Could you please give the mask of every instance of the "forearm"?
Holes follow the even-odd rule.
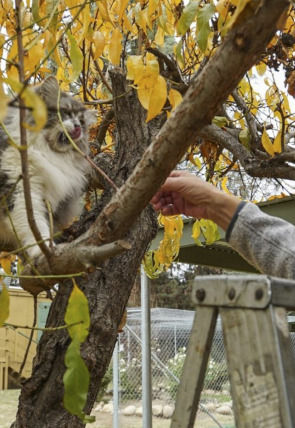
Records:
[[[226,231],[240,204],[241,200],[234,196],[229,195],[214,188],[212,191],[212,195],[210,198],[210,203],[207,210],[208,214],[208,218],[213,221],[224,230]]]
[[[236,221],[228,238],[230,245],[244,258],[260,272],[268,275],[292,279],[295,279],[295,227],[289,223],[281,219],[264,214],[258,207],[248,202],[240,212]]]

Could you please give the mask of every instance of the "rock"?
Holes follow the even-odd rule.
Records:
[[[105,404],[102,409],[101,411],[104,413],[113,413],[113,404],[111,403],[107,403],[109,404]]]
[[[229,396],[230,396],[230,392],[229,391],[225,389],[226,390],[222,390],[222,395]]]
[[[136,406],[132,405],[131,405],[127,407],[122,411],[123,415],[128,416],[133,416],[136,412]]]
[[[205,404],[203,404],[203,408],[208,411],[211,412],[216,410],[216,406],[213,402],[209,402]],[[200,407],[201,412],[202,411],[202,407]]]
[[[172,406],[168,405],[164,405],[163,408],[163,417],[169,419],[167,418],[172,418],[173,412],[174,412],[174,408]]]
[[[216,413],[226,415],[232,415],[232,410],[229,405],[223,405],[221,406],[216,409]]]
[[[103,406],[100,402],[94,409],[95,412],[101,411],[103,407],[104,403],[103,402]]]
[[[142,417],[143,413],[143,408],[142,407],[138,407],[136,410],[135,414],[138,416]]]
[[[163,406],[161,405],[153,405],[152,408],[152,413],[153,415],[158,417],[162,416],[163,412]]]

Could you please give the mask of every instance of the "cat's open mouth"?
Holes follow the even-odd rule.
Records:
[[[82,132],[82,131],[81,127],[75,127],[73,131],[71,132],[69,132],[70,137],[74,140],[80,137]]]
[[[69,132],[68,133],[68,134],[72,140],[76,140],[80,138],[82,133],[82,131],[81,127],[75,127],[73,131]],[[59,136],[59,142],[63,144],[68,144],[70,143],[67,136],[63,131]]]

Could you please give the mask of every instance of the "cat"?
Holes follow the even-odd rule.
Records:
[[[54,221],[54,232],[59,231],[66,227],[80,211],[79,199],[86,187],[86,176],[89,165],[87,161],[73,146],[65,133],[64,129],[83,153],[87,155],[89,150],[88,139],[88,128],[94,120],[94,114],[85,108],[83,104],[68,93],[60,91],[57,79],[53,76],[49,76],[44,82],[34,88],[47,107],[47,122],[44,128],[38,133],[27,130],[27,141],[28,165],[34,217],[38,228],[44,240],[48,240],[50,236],[49,216],[46,201],[50,204]],[[28,255],[33,259],[39,256],[41,251],[35,240],[28,223],[24,197],[23,184],[21,177],[21,160],[19,150],[11,145],[6,132],[0,126],[0,249],[8,251],[16,250],[21,245],[25,247]],[[3,122],[10,136],[16,144],[20,145],[19,108],[9,107],[7,115]],[[29,124],[33,120],[30,112],[26,110],[26,120]],[[61,124],[56,111],[59,98],[59,109],[63,126]]]

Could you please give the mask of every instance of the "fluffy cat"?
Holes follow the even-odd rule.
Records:
[[[86,174],[89,164],[74,148],[64,132],[63,128],[57,115],[57,106],[59,90],[58,82],[55,77],[51,76],[34,89],[47,105],[48,116],[46,125],[39,133],[27,130],[28,163],[31,191],[31,196],[35,220],[43,239],[48,239],[50,235],[48,210],[45,201],[50,203],[53,215],[55,231],[60,230],[68,225],[79,212],[79,198],[82,194],[86,184]],[[21,179],[21,161],[19,151],[9,144],[7,135],[0,126],[0,249],[12,250],[19,247],[19,242],[24,246],[28,247],[27,251],[30,257],[35,258],[40,254],[40,250],[35,240],[28,224],[24,198],[23,183]],[[68,93],[60,92],[59,108],[63,125],[74,142],[84,153],[88,154],[88,128],[93,119],[93,113],[88,111],[81,102],[75,99]],[[7,116],[4,121],[5,127],[15,143],[20,144],[19,109],[10,107]],[[28,111],[26,117],[27,122],[33,121]]]

